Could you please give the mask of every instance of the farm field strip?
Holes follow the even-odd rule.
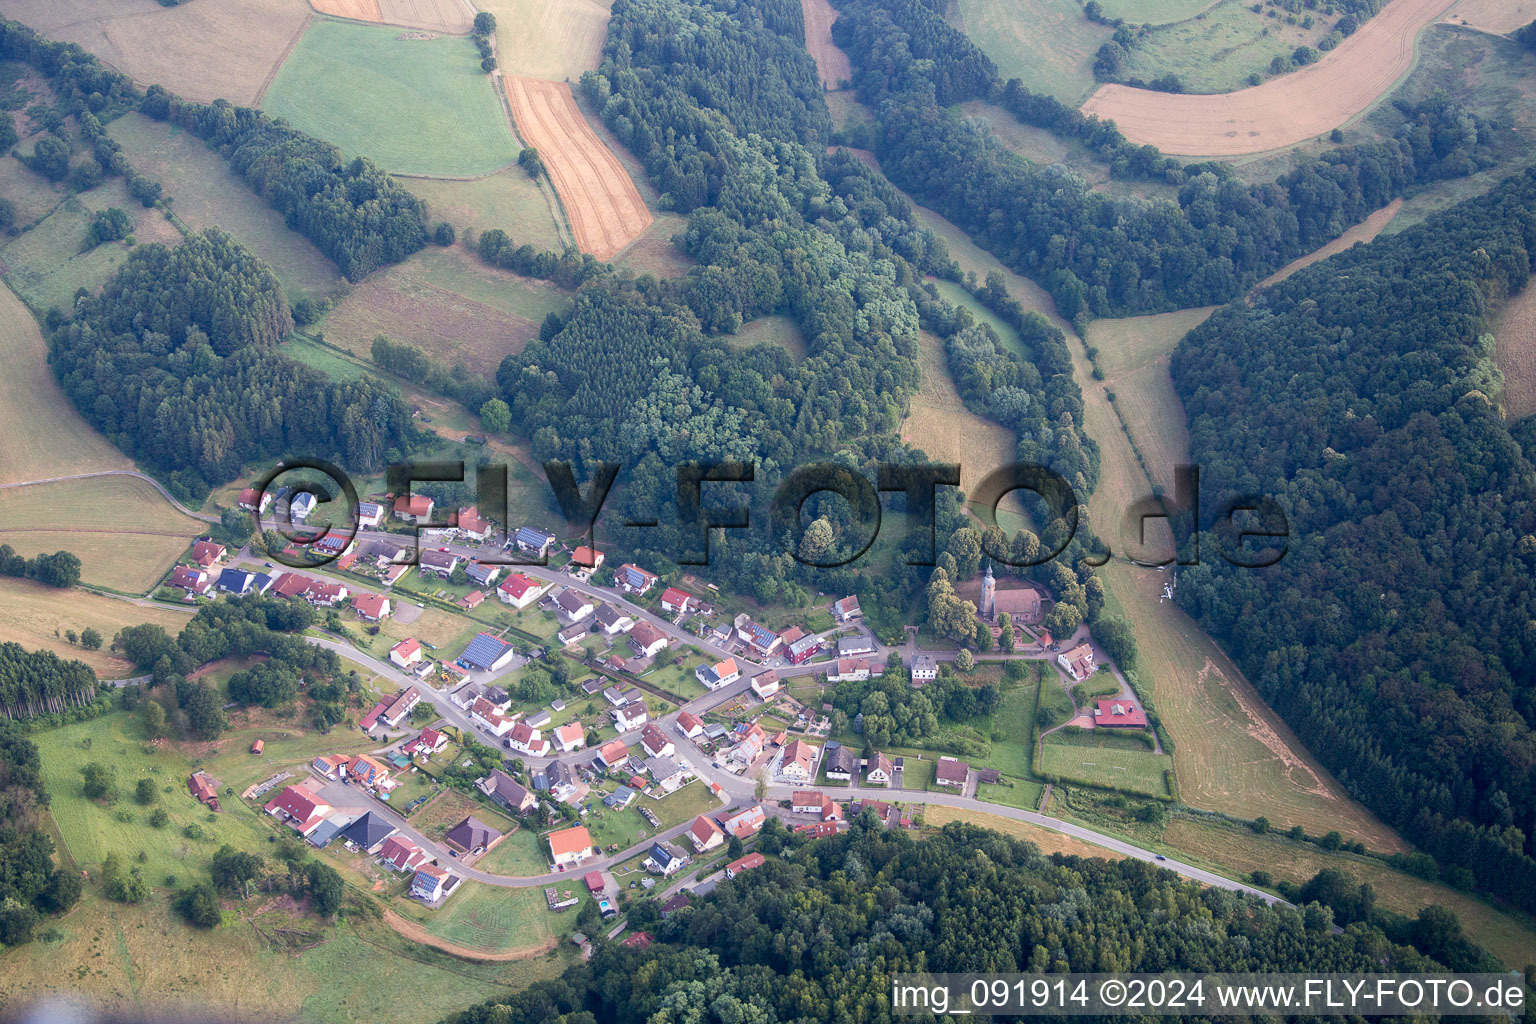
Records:
[[[815,61],[824,89],[837,90],[842,82],[850,80],[852,76],[850,58],[832,41],[831,28],[837,17],[837,13],[828,0],[801,0],[802,11],[807,48]]]
[[[126,601],[80,590],[60,590],[30,581],[11,578],[0,578],[0,642],[15,642],[30,650],[51,650],[63,658],[83,661],[104,678],[125,678],[135,674],[132,664],[107,650],[112,638],[122,627],[147,623],[159,624],[174,636],[191,616],[191,609],[182,610],[168,605],[135,605]],[[89,651],[68,643],[63,634],[66,629],[81,631],[88,626],[97,629],[107,641],[99,651]]]
[[[1227,156],[1262,152],[1295,144],[1328,132],[1367,110],[1407,73],[1412,63],[1418,31],[1438,18],[1457,0],[1394,0],[1315,64],[1248,89],[1213,95],[1170,94],[1113,83],[1100,86],[1082,107],[1083,113],[1114,121],[1130,142],[1155,145],[1165,153],[1180,155]]]
[[[527,143],[539,151],[563,204],[579,248],[602,259],[611,258],[642,232],[653,220],[636,187],[613,153],[602,144],[580,113],[568,84],[508,76],[504,82],[515,122]]]
[[[473,12],[460,0],[309,0],[310,4],[318,13],[347,19],[456,34],[466,34],[472,26]]]
[[[1500,400],[1510,422],[1536,413],[1536,287],[1528,284],[1521,292],[1509,299],[1499,313],[1494,323],[1495,347],[1494,360],[1504,376],[1504,389]]]
[[[498,64],[505,74],[555,80],[578,80],[584,71],[596,69],[600,62],[613,0],[476,0],[475,6],[497,18],[496,46]]]
[[[1507,34],[1536,20],[1536,0],[1460,0],[1441,21],[1446,23],[1463,24],[1491,33]]]

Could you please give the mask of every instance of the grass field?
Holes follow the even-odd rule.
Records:
[[[925,330],[919,340],[919,356],[922,374],[922,389],[911,398],[909,411],[902,423],[901,438],[922,450],[934,461],[961,463],[961,489],[970,488],[992,470],[1013,461],[1016,439],[1009,430],[966,409],[949,373],[941,339]]]
[[[182,128],[131,112],[112,122],[108,130],[135,168],[163,184],[167,196],[174,197],[173,211],[177,218],[195,231],[216,226],[228,232],[272,267],[290,298],[320,297],[334,292],[343,280],[333,264],[306,239],[286,226],[281,215],[261,201],[242,180],[232,173],[226,160]]]
[[[569,238],[557,207],[546,186],[532,180],[521,168],[514,167],[487,176],[470,179],[422,178],[400,178],[399,182],[427,203],[431,221],[445,220],[454,225],[461,239],[467,240],[485,230],[496,228],[503,230],[519,245],[529,244],[540,250],[561,251]]]
[[[853,77],[848,56],[832,41],[831,28],[837,17],[837,12],[827,0],[801,0],[802,14],[805,28],[806,46],[816,63],[821,82],[826,89],[835,90]]]
[[[1216,5],[1217,0],[1100,0],[1105,18],[1113,19],[1120,18],[1134,24],[1161,25],[1192,18]]]
[[[1021,17],[1018,6],[1003,0],[960,0],[952,9],[951,20],[996,63],[1001,78],[1019,78],[1029,90],[1054,96],[1066,103],[1080,103],[1096,86],[1091,72],[1095,51],[1112,36],[1112,29],[1086,20],[1079,0],[1041,0],[1032,4],[1028,17]]]
[[[1135,14],[1134,21],[1160,24],[1132,48],[1123,75],[1149,81],[1169,73],[1177,75],[1189,92],[1206,93],[1224,92],[1245,87],[1250,74],[1257,72],[1267,75],[1274,56],[1289,56],[1299,45],[1316,45],[1331,29],[1335,19],[1320,14],[1310,30],[1252,10],[1252,3],[1241,0],[1207,0],[1202,11],[1192,12],[1183,19],[1158,19],[1149,14]],[[1163,4],[1170,10],[1179,4]]]
[[[62,391],[46,362],[47,351],[40,327],[12,290],[0,283],[0,360],[7,370],[0,378],[0,436],[6,439],[0,450],[0,484],[132,467],[127,458],[85,422]]]
[[[328,341],[370,361],[372,340],[380,334],[416,346],[446,369],[460,363],[476,373],[492,375],[504,356],[520,352],[529,340],[537,336],[540,324],[548,313],[567,309],[570,299],[553,285],[512,275],[484,265],[462,247],[443,249],[433,247],[370,277],[347,294],[316,326]]]
[[[184,97],[206,103],[222,97],[240,105],[255,105],[267,80],[311,16],[307,4],[293,0],[242,0],[238,3],[187,3],[166,9],[153,0],[73,0],[65,5],[54,0],[0,0],[0,14],[23,22],[51,38],[78,44],[132,77],[141,87],[157,83]]]
[[[82,581],[138,594],[149,591],[194,537],[206,529],[206,524],[176,512],[149,483],[134,477],[108,476],[0,490],[0,540],[26,556],[63,549],[73,551],[82,561]]]
[[[806,339],[794,320],[786,316],[774,315],[757,318],[743,325],[735,335],[727,336],[727,340],[735,345],[746,347],[758,344],[767,344],[782,347],[798,360],[803,360],[807,354]]]
[[[126,601],[76,590],[62,590],[15,578],[0,578],[0,641],[16,642],[28,649],[48,649],[64,657],[83,661],[105,678],[123,678],[134,674],[133,666],[107,649],[113,637],[122,627],[147,623],[159,624],[174,635],[190,617],[190,612],[167,606],[137,606]],[[81,630],[94,626],[105,638],[103,649],[92,652],[68,643],[63,634],[67,629]]]
[[[295,127],[337,145],[347,156],[366,155],[386,170],[429,175],[482,175],[509,165],[520,152],[489,76],[481,71],[474,47],[463,38],[406,39],[394,28],[318,19],[283,64],[264,97],[263,108],[272,115],[287,118]]]
[[[1043,744],[1041,766],[1044,773],[1109,788],[1158,796],[1169,796],[1166,774],[1173,769],[1173,758],[1144,749],[1127,749],[1120,742],[1124,737],[1102,737],[1091,734],[1070,739],[1063,733],[1048,736]]]
[[[597,67],[606,35],[612,0],[566,0],[555,4],[542,0],[478,0],[476,8],[492,13],[497,19],[497,55],[501,68],[508,74],[555,80],[578,79],[583,72]]]
[[[1528,286],[1508,301],[1494,321],[1494,332],[1496,340],[1495,361],[1504,375],[1504,390],[1500,400],[1510,422],[1536,413],[1536,288]]]
[[[923,809],[924,825],[940,827],[955,820],[989,829],[1035,844],[1044,854],[1059,853],[1075,856],[1121,859],[1118,855],[1106,849],[1073,837],[1039,826],[988,813],[931,804]]]
[[[560,930],[557,925],[574,926],[574,908],[564,914],[554,914],[547,909],[542,888],[506,888],[465,881],[462,889],[424,920],[429,933],[461,946],[490,953],[525,951],[530,955],[553,947]],[[582,888],[578,876],[574,874],[561,886]]]
[[[62,200],[66,193],[62,184],[54,184],[24,167],[16,157],[7,153],[0,156],[0,198],[11,201],[15,207],[14,222],[17,229],[30,225],[44,216]]]
[[[532,830],[519,828],[478,861],[475,866],[481,870],[498,874],[517,876],[533,876],[545,873],[550,869],[546,846]]]
[[[65,199],[33,228],[0,248],[7,283],[35,310],[42,312],[51,307],[70,308],[76,291],[82,287],[94,291],[106,282],[126,260],[130,249],[126,241],[105,243],[82,253],[81,249],[94,214],[109,207],[119,207],[135,221],[134,239],[139,243],[158,242],[175,245],[181,241],[181,233],[157,210],[146,210],[129,196],[122,178],[116,177],[91,190]]]

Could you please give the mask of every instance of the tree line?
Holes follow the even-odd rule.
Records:
[[[166,475],[168,487],[180,497],[202,497],[212,486],[233,479],[243,466],[308,451],[366,472],[398,459],[416,443],[409,412],[396,391],[373,377],[334,382],[319,371],[287,359],[274,347],[293,330],[291,313],[272,269],[224,232],[214,229],[191,235],[173,250],[157,244],[138,246],[99,295],[80,297],[71,315],[50,337],[50,358],[57,378],[83,415],[121,449]]]
[[[1062,316],[1124,316],[1226,302],[1289,261],[1324,244],[1413,184],[1470,172],[1493,162],[1493,128],[1442,96],[1405,111],[1406,122],[1391,140],[1339,147],[1263,185],[1249,185],[1206,165],[1182,183],[1177,200],[1116,199],[1091,190],[1085,181],[1062,168],[1034,166],[996,143],[984,123],[959,117],[943,105],[993,93],[996,71],[975,46],[922,0],[840,0],[834,39],[849,53],[859,98],[878,113],[872,145],[890,179],[949,218],[1007,265],[1047,286]],[[1158,166],[1158,158],[1146,153],[1137,158],[1150,168]]]
[[[32,579],[43,584],[57,588],[69,588],[79,583],[82,565],[80,559],[71,552],[61,550],[52,554],[39,554],[29,559],[17,553],[7,544],[0,544],[0,575]]]
[[[0,946],[11,947],[28,943],[45,916],[63,914],[77,903],[83,889],[80,877],[70,866],[53,864],[54,843],[43,824],[49,799],[42,777],[40,760],[36,746],[13,725],[0,722]],[[10,660],[10,649],[21,650],[16,644],[0,644],[0,667]]]
[[[57,713],[72,707],[80,707],[95,701],[97,694],[97,677],[90,668],[78,660],[64,660],[49,650],[28,651],[13,642],[0,643],[0,712],[9,720],[23,720],[39,715]]]
[[[660,919],[654,900],[630,904],[630,928],[646,930],[657,941],[643,952],[594,935],[595,954],[560,975],[445,1018],[444,1024],[667,1024],[685,1021],[874,1021],[891,1019],[892,975],[904,972],[1385,972],[1498,970],[1497,960],[1465,938],[1453,914],[1431,906],[1412,919],[1380,910],[1351,890],[1348,880],[1324,879],[1308,891],[1315,898],[1298,909],[1200,885],[1141,861],[1042,855],[1034,845],[961,823],[947,824],[937,836],[917,840],[903,830],[883,830],[869,812],[840,835],[808,842],[804,836],[785,837],[776,820],[763,830],[767,861]]]
[[[1177,599],[1227,648],[1266,699],[1353,794],[1435,858],[1446,881],[1491,892],[1528,910],[1536,909],[1536,486],[1536,469],[1503,420],[1489,319],[1502,302],[1527,284],[1536,238],[1536,177],[1527,172],[1410,230],[1346,251],[1216,315],[1182,340],[1172,359],[1172,377],[1189,416],[1193,457],[1207,493],[1273,495],[1289,519],[1288,549],[1279,563],[1260,572],[1213,560],[1182,571]]]

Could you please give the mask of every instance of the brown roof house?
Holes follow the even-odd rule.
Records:
[[[444,838],[445,843],[454,849],[466,854],[474,854],[488,851],[504,838],[503,834],[473,816],[469,816],[447,832]]]

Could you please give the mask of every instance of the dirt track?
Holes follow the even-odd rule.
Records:
[[[852,78],[851,64],[846,54],[832,42],[831,27],[838,15],[828,0],[801,0],[807,48],[815,61],[823,87],[834,91],[840,87],[840,83]]]
[[[1113,84],[1101,85],[1082,107],[1083,112],[1113,121],[1132,143],[1154,145],[1167,154],[1199,156],[1234,156],[1282,148],[1325,134],[1368,109],[1397,83],[1412,65],[1416,33],[1442,15],[1457,0],[1391,0],[1384,9],[1336,48],[1313,65],[1248,89],[1218,95],[1177,95]]]
[[[567,83],[508,76],[504,82],[516,126],[525,143],[537,150],[560,197],[580,250],[607,260],[633,241],[653,220],[636,187],[613,153],[606,148],[583,118]]]
[[[393,911],[385,909],[383,915],[387,924],[400,935],[410,940],[468,960],[492,962],[504,962],[526,959],[546,953],[555,947],[554,940],[524,948],[497,952],[486,952],[454,944],[429,933],[420,925],[401,916]]]

